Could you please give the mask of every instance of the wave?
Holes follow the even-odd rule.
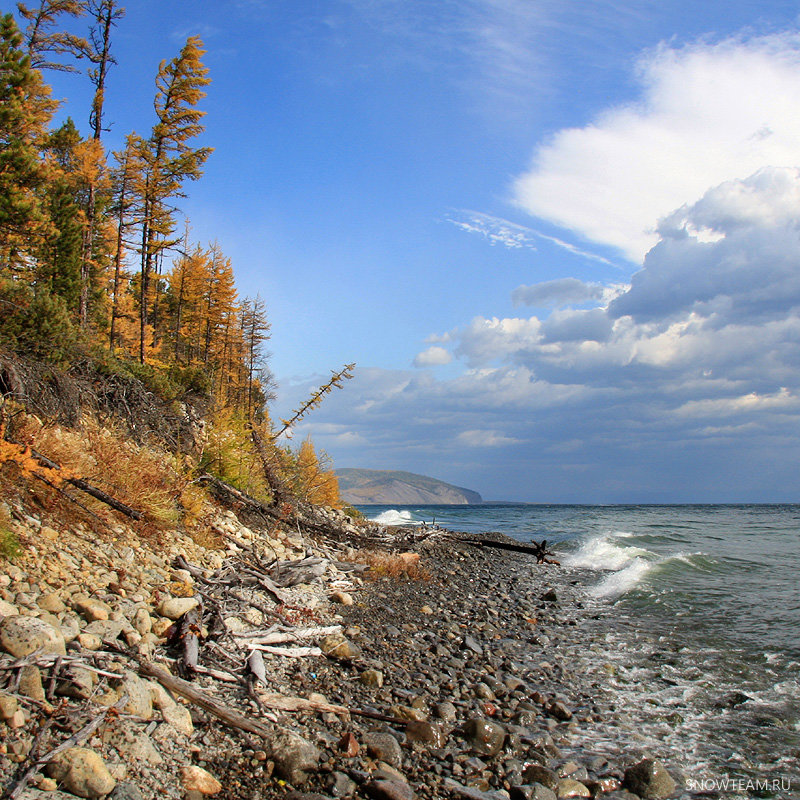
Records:
[[[672,570],[690,567],[703,572],[712,571],[715,561],[702,552],[681,552],[663,555],[635,546],[617,544],[616,540],[630,538],[630,534],[623,531],[614,531],[595,536],[583,542],[579,549],[563,558],[562,563],[567,566],[594,570],[608,573],[589,590],[594,597],[612,600],[617,598],[638,586],[646,576],[656,570],[668,573]]]
[[[375,517],[369,520],[382,525],[399,526],[417,526],[422,524],[420,521],[414,520],[412,513],[406,510],[389,509],[380,513]]]

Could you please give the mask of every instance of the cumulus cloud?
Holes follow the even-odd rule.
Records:
[[[420,368],[439,366],[449,364],[452,360],[452,354],[443,347],[434,345],[428,348],[417,355],[414,360],[414,366]]]
[[[568,277],[517,287],[512,293],[512,301],[515,306],[525,305],[545,308],[579,304],[600,300],[604,297],[605,289],[601,284],[584,282],[575,278]]]
[[[436,338],[467,364],[461,375],[437,381],[431,372],[364,371],[338,396],[325,403],[319,417],[321,446],[350,456],[358,451],[361,466],[407,468],[476,488],[486,496],[562,501],[784,499],[791,495],[800,449],[800,268],[800,169],[772,168],[710,188],[695,203],[683,205],[661,223],[661,238],[629,285],[604,292],[578,281],[555,281],[530,287],[536,302],[587,299],[595,308],[557,308],[541,316],[477,318]],[[361,446],[348,449],[343,432],[360,438]]]
[[[730,39],[716,43],[701,42],[677,48],[664,45],[647,54],[638,64],[639,97],[626,105],[608,109],[583,127],[561,130],[536,149],[531,168],[514,182],[513,193],[518,205],[530,213],[579,233],[592,241],[614,246],[636,263],[658,242],[658,221],[686,203],[693,204],[712,186],[747,176],[766,166],[791,166],[796,164],[800,141],[800,36],[794,32],[763,37]],[[739,199],[749,215],[757,212],[745,195]],[[736,198],[729,196],[731,219],[736,220]]]

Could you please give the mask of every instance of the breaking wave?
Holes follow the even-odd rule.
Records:
[[[412,513],[407,510],[390,509],[380,513],[375,517],[370,520],[382,525],[399,526],[417,526],[423,524],[419,521],[414,519]]]

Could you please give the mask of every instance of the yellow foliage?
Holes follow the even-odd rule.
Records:
[[[204,491],[193,483],[176,457],[162,450],[136,445],[122,433],[112,428],[102,426],[90,419],[85,420],[80,430],[66,429],[55,426],[45,426],[34,417],[27,415],[18,415],[15,419],[15,436],[30,444],[23,446],[0,440],[0,462],[11,460],[19,467],[24,475],[42,475],[59,488],[72,478],[81,478],[123,503],[141,512],[149,524],[162,529],[182,523],[189,527],[201,523],[207,509]],[[44,468],[29,454],[32,447],[62,467],[58,470]],[[109,508],[82,494],[81,499],[94,513],[107,516],[111,513]]]
[[[329,467],[330,460],[326,453],[322,453],[322,464],[316,453],[311,439],[307,438],[301,445],[296,457],[295,493],[301,498],[311,503],[339,508],[343,505],[339,493],[338,481],[334,472]]]

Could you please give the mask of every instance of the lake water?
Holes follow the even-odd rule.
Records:
[[[477,506],[361,506],[368,517],[390,524],[435,523],[451,530],[469,532],[498,531],[521,541],[547,539],[563,565],[563,572],[582,586],[586,619],[581,631],[595,646],[587,648],[585,670],[605,670],[620,707],[625,709],[625,724],[591,743],[598,749],[619,747],[615,737],[632,737],[641,745],[681,767],[694,788],[724,798],[755,797],[800,798],[800,558],[800,505],[565,506],[561,505],[489,504]]]

